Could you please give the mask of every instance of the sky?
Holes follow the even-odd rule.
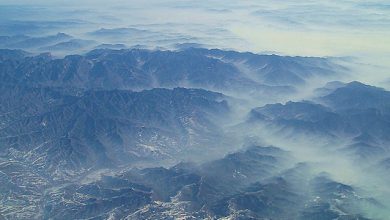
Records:
[[[124,44],[129,46],[138,45],[166,48],[178,43],[196,43],[209,47],[261,53],[274,53],[283,55],[353,57],[358,58],[356,62],[367,64],[360,68],[359,76],[370,82],[381,80],[383,82],[389,79],[387,71],[390,61],[390,2],[382,0],[365,1],[355,0],[309,0],[305,1],[291,0],[244,0],[240,1],[226,0],[193,1],[185,0],[118,0],[114,1],[90,0],[70,0],[66,1],[52,0],[38,0],[34,1],[20,0],[0,0],[0,35],[8,35],[23,34],[35,36],[64,32],[80,39],[95,40],[101,43]],[[103,27],[103,33],[94,33]],[[377,71],[368,67],[378,67]],[[368,72],[360,71],[366,68]]]

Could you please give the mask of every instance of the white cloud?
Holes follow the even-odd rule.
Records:
[[[300,1],[296,0],[276,1],[255,0],[239,1],[228,0],[224,1],[213,0],[209,1],[167,0],[163,1],[153,0],[144,1],[138,0],[121,0],[113,1],[93,0],[80,0],[58,1],[39,0],[33,2],[25,0],[14,0],[10,1],[2,1],[2,5],[18,5],[16,6],[0,6],[0,27],[1,35],[9,35],[13,27],[19,27],[18,33],[34,34],[43,33],[66,32],[77,37],[89,37],[86,33],[103,28],[135,28],[144,29],[156,33],[161,33],[139,38],[128,36],[125,42],[107,42],[107,38],[104,43],[148,44],[155,46],[169,46],[166,44],[192,42],[215,47],[257,52],[266,51],[275,51],[282,54],[317,56],[352,56],[364,58],[364,62],[385,65],[390,57],[390,4],[382,0],[377,0],[368,2],[355,0],[318,0]],[[7,25],[9,21],[22,23],[26,20],[32,22],[28,29],[11,23]],[[55,23],[48,25],[47,21],[54,22],[78,22],[70,25]],[[381,74],[382,79],[387,74]]]

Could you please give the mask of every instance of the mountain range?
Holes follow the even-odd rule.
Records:
[[[390,155],[390,91],[358,82],[339,82],[334,80],[350,76],[349,69],[338,63],[336,58],[278,56],[212,49],[185,47],[177,50],[119,49],[96,49],[83,54],[58,57],[45,53],[37,55],[18,49],[0,49],[0,219],[287,219],[387,219],[390,202],[387,189]],[[22,48],[23,43],[62,46],[64,40],[75,43],[67,34],[58,34],[49,38],[40,39],[21,36],[3,39],[2,44],[10,48]],[[103,29],[89,34],[111,37],[112,31]],[[303,90],[314,88],[310,96],[297,100]],[[315,81],[326,83],[314,85]]]

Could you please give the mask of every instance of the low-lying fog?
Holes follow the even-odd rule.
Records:
[[[381,204],[390,205],[390,179],[374,167],[379,158],[372,161],[366,160],[343,153],[342,149],[353,143],[353,137],[345,135],[333,136],[304,132],[277,124],[271,124],[261,121],[254,123],[248,121],[253,108],[275,103],[285,103],[289,101],[315,100],[318,95],[316,91],[330,81],[339,81],[348,82],[356,80],[364,83],[390,89],[390,76],[389,72],[390,56],[390,6],[387,1],[380,0],[370,1],[303,1],[292,0],[280,2],[260,1],[188,1],[184,0],[156,1],[144,1],[138,0],[124,1],[37,1],[5,0],[0,3],[0,35],[15,38],[21,35],[31,36],[35,46],[24,46],[11,39],[9,44],[0,42],[2,48],[19,48],[36,54],[47,51],[59,56],[76,53],[83,53],[95,48],[111,48],[118,49],[134,47],[156,49],[180,49],[190,46],[227,49],[260,53],[299,56],[311,56],[328,57],[344,67],[341,71],[344,75],[307,79],[306,85],[296,88],[298,92],[287,96],[270,97],[255,94],[250,96],[232,91],[219,91],[230,97],[229,104],[233,111],[224,123],[224,130],[232,140],[230,149],[222,152],[233,152],[251,143],[265,146],[272,145],[288,151],[293,155],[295,164],[302,163],[310,164],[315,174],[328,173],[334,180],[357,188],[363,195],[377,199]],[[367,206],[365,211],[369,217],[385,218],[390,216],[390,209]],[[39,38],[57,34],[62,33],[69,35],[48,45]],[[236,63],[238,67],[246,68],[241,70],[250,74],[255,70]]]

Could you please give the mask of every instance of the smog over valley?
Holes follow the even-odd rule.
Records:
[[[196,220],[390,220],[390,2],[383,0],[310,0],[306,1],[224,0],[114,0],[110,1],[96,0],[0,0],[0,220],[88,220]]]

